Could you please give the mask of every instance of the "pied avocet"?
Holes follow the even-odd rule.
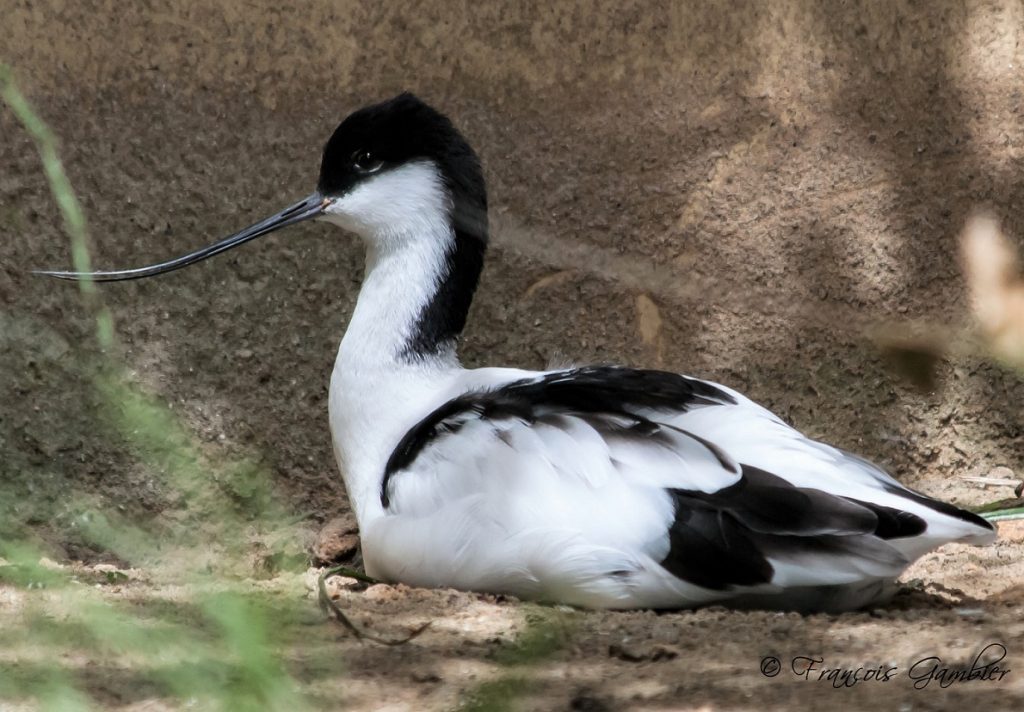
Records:
[[[366,573],[391,582],[497,592],[591,607],[682,607],[713,603],[806,610],[843,610],[882,601],[893,589],[892,582],[913,560],[949,541],[986,544],[994,539],[993,527],[978,516],[912,491],[864,459],[805,437],[768,411],[723,385],[673,373],[605,365],[537,372],[508,368],[464,369],[455,349],[480,275],[488,237],[486,194],[480,164],[473,150],[446,117],[408,93],[388,101],[356,111],[342,122],[325,146],[316,191],[289,208],[207,248],[154,266],[89,274],[96,281],[136,279],[179,269],[288,225],[313,218],[333,223],[363,239],[367,255],[364,281],[331,376],[329,411],[335,451],[360,528]],[[79,280],[83,273],[47,272],[54,276]]]

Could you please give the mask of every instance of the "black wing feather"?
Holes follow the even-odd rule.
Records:
[[[774,572],[768,556],[786,557],[791,552],[806,553],[810,547],[819,553],[847,554],[856,545],[871,556],[890,555],[886,548],[879,549],[879,540],[918,535],[926,529],[926,522],[914,514],[813,489],[798,487],[777,476],[755,467],[742,465],[742,478],[733,485],[713,493],[674,489],[670,491],[675,507],[675,517],[669,532],[670,550],[660,564],[678,578],[714,590],[769,583]]]

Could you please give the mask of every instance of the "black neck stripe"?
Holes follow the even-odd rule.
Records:
[[[437,290],[422,310],[402,353],[407,359],[437,354],[454,346],[465,325],[471,304],[482,270],[486,245],[485,239],[456,228],[453,242],[446,251],[444,268]]]

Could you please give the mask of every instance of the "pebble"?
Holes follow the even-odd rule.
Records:
[[[318,563],[329,564],[346,559],[354,554],[359,544],[358,530],[355,518],[352,514],[347,514],[332,519],[321,529],[312,548],[312,554]]]

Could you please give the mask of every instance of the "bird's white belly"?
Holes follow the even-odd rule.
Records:
[[[412,585],[507,593],[530,599],[557,601],[582,606],[610,608],[679,606],[681,600],[696,603],[712,600],[716,594],[671,577],[657,562],[668,550],[665,522],[672,520],[672,505],[664,491],[653,488],[608,488],[595,491],[538,466],[533,472],[487,473],[480,480],[449,484],[462,489],[455,495],[448,487],[445,501],[431,511],[403,511],[399,501],[398,512],[369,521],[362,534],[364,560],[368,574],[389,581],[399,581]],[[429,473],[422,473],[424,480],[433,481]],[[409,476],[409,484],[423,483]]]
[[[442,510],[425,517],[393,515],[371,521],[362,536],[364,562],[368,574],[380,579],[427,587],[444,587],[487,592],[506,593],[528,599],[554,601],[589,607],[613,608],[673,606],[684,600],[695,602],[713,599],[713,594],[668,576],[655,560],[641,549],[599,544],[577,529],[538,522],[531,526],[519,527],[500,516],[499,504],[475,497],[445,506]]]

